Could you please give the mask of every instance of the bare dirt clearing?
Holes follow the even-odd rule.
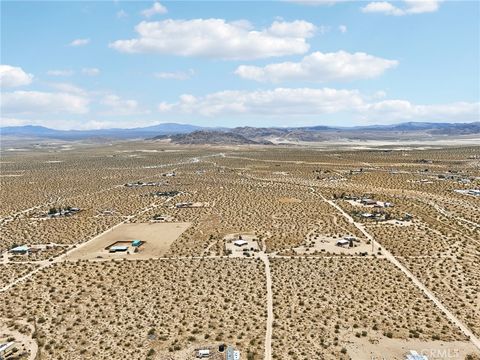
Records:
[[[82,260],[103,258],[118,259],[116,258],[141,259],[146,259],[162,257],[168,250],[170,246],[190,225],[190,223],[133,223],[131,224],[122,224],[92,241],[80,249],[69,254],[66,260]],[[107,248],[113,245],[121,246],[125,245],[128,247],[127,251],[111,253]],[[130,245],[133,240],[139,240],[145,242],[138,248],[138,252],[134,252],[134,248]],[[121,244],[114,244],[118,242],[125,242]]]

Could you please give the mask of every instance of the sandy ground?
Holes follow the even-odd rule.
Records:
[[[285,197],[281,197],[280,199],[279,197],[279,202],[282,203],[300,203],[301,201],[301,200],[294,198]]]
[[[136,223],[134,224],[123,224],[119,226],[112,231],[106,233],[80,249],[69,254],[67,260],[106,258],[122,258],[127,257],[130,259],[144,259],[155,258],[163,256],[169,248],[172,243],[189,227],[191,223]],[[137,239],[145,242],[139,249],[139,253],[133,253],[133,248],[129,247],[128,252],[109,253],[105,248],[117,241],[131,241]]]
[[[392,219],[393,220],[389,220],[378,223],[380,224],[378,225],[387,224],[398,226],[412,226],[413,224],[413,222],[411,221],[404,221]]]
[[[458,341],[451,342],[439,341],[426,341],[414,340],[390,339],[380,335],[376,337],[372,336],[358,338],[351,334],[348,339],[350,343],[346,346],[347,352],[354,360],[403,360],[408,353],[413,350],[420,354],[427,356],[429,360],[452,359],[450,360],[464,359],[467,354],[476,353],[478,350],[471,343]]]

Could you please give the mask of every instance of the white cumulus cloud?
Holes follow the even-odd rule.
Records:
[[[100,70],[97,68],[82,68],[81,73],[88,76],[96,76],[100,74]]]
[[[70,93],[30,91],[14,91],[16,92],[3,93],[1,99],[2,112],[6,114],[37,114],[41,113],[46,114],[66,113],[77,114],[83,114],[89,111],[88,105],[90,101],[85,97]]]
[[[73,84],[69,83],[60,83],[54,82],[56,83],[50,83],[49,86],[54,89],[60,92],[74,94],[85,97],[89,96],[89,93],[85,90]]]
[[[354,120],[367,122],[384,123],[399,121],[433,121],[443,122],[478,121],[480,114],[480,103],[459,102],[444,104],[414,104],[408,101],[394,99],[380,100],[375,96],[367,96],[355,90],[324,88],[276,88],[271,90],[242,91],[230,90],[212,93],[204,96],[196,96],[189,94],[182,95],[177,102],[171,103],[163,102],[158,105],[159,112],[181,115],[193,114],[205,117],[239,117],[259,119],[263,118],[267,119],[276,118],[280,120],[297,119],[317,119],[323,115],[345,114]]]
[[[263,67],[244,65],[239,66],[234,73],[243,78],[264,82],[299,81],[312,81],[317,82],[340,81],[346,81],[371,78],[379,76],[384,73],[387,69],[392,68],[398,65],[398,61],[385,59],[377,57],[364,53],[350,53],[343,51],[339,51],[334,53],[327,53],[315,52],[305,57],[299,62],[286,62],[270,64]]]
[[[15,87],[27,85],[31,83],[33,79],[33,75],[25,72],[21,67],[17,67],[8,65],[0,65],[0,87]]]
[[[123,19],[128,17],[128,13],[122,9],[120,10],[116,13],[116,17],[119,19]]]
[[[168,12],[166,7],[164,6],[159,2],[155,2],[151,7],[142,11],[141,14],[146,17],[150,17],[157,14],[164,14]]]
[[[75,47],[84,46],[90,43],[90,39],[86,38],[84,39],[76,39],[69,43],[71,44],[68,45]]]
[[[47,71],[47,75],[52,76],[56,76],[60,77],[65,76],[72,76],[74,73],[74,71],[69,69],[58,69],[54,70],[51,70]]]
[[[352,0],[286,0],[289,2],[305,5],[314,6],[330,6],[334,5],[338,3],[346,2]]]
[[[165,72],[158,72],[154,73],[154,76],[159,79],[176,80],[186,80],[190,78],[194,75],[194,70],[192,69],[187,70],[189,71],[185,71]]]
[[[400,7],[394,5],[390,2],[384,1],[377,1],[369,3],[360,10],[365,13],[380,13],[388,15],[399,16],[414,14],[428,13],[437,11],[439,8],[439,0],[403,0],[404,5]]]
[[[117,40],[109,45],[113,48],[124,53],[152,53],[211,58],[244,60],[296,54],[302,54],[308,51],[309,45],[306,40],[312,36],[316,30],[316,26],[308,22],[299,20],[291,22],[274,21],[269,28],[254,30],[248,21],[240,21],[228,22],[222,19],[207,19],[177,20],[169,19],[164,21],[152,22],[144,21],[138,24],[135,29],[139,36],[129,40]]]
[[[188,94],[180,95],[179,102],[171,104],[162,103],[160,108],[169,111],[176,111],[189,114],[193,113],[205,116],[216,116],[237,114],[250,115],[295,115],[317,113],[332,113],[348,109],[356,108],[362,105],[362,99],[357,90],[339,90],[327,88],[320,89],[304,88],[277,88],[272,90],[242,91],[231,90],[218,92],[199,97]]]
[[[143,114],[147,112],[141,110],[138,101],[130,99],[124,99],[117,95],[113,94],[107,94],[100,100],[100,104],[101,104],[108,109],[102,112],[103,115],[110,115],[123,116]]]
[[[392,122],[397,121],[449,121],[453,122],[458,121],[478,121],[480,116],[480,103],[459,102],[444,104],[422,105],[417,105],[405,100],[386,100],[365,105],[365,116],[375,121],[380,121],[387,119]]]

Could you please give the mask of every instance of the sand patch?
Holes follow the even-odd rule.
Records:
[[[68,260],[86,259],[109,258],[114,259],[118,258],[139,259],[145,259],[161,257],[166,253],[170,246],[190,225],[190,223],[134,223],[132,224],[123,224],[100,236],[84,246],[68,255]],[[124,252],[117,252],[113,253],[109,252],[108,247],[118,242],[128,246],[128,250]],[[129,245],[133,240],[139,240],[145,242],[138,248],[138,252],[134,252],[134,247]]]
[[[301,200],[294,198],[286,197],[282,197],[278,199],[280,203],[301,203]]]

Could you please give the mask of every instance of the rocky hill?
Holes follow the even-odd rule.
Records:
[[[215,131],[209,131],[199,130],[201,131],[196,131],[186,134],[162,135],[154,137],[153,140],[164,140],[169,139],[173,144],[192,145],[267,145],[272,143],[264,140],[262,141],[256,141],[239,134],[231,132]]]

